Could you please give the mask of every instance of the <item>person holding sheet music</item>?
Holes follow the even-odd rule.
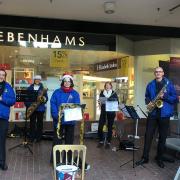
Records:
[[[104,145],[104,137],[103,128],[106,123],[107,125],[108,130],[107,135],[107,141],[105,145],[105,148],[108,149],[110,148],[110,145],[112,137],[112,129],[114,121],[116,114],[116,112],[114,111],[107,111],[106,108],[106,101],[114,101],[118,102],[118,97],[115,91],[112,90],[113,87],[112,86],[111,82],[106,82],[104,86],[104,90],[100,92],[99,103],[101,110],[100,118],[99,120],[98,131],[99,141],[97,147],[100,148]]]
[[[62,79],[59,80],[61,81],[60,88],[56,89],[53,94],[50,101],[51,109],[51,115],[53,119],[54,132],[53,143],[52,147],[59,144],[63,144],[63,139],[65,144],[73,144],[74,142],[74,133],[76,121],[75,120],[69,121],[65,121],[64,115],[61,119],[60,118],[61,123],[60,127],[59,132],[61,139],[58,138],[57,130],[58,130],[59,107],[63,104],[69,104],[67,103],[74,104],[80,104],[80,97],[79,93],[75,90],[73,88],[74,86],[73,77],[72,75],[68,73],[64,73]],[[68,161],[70,162],[72,156],[72,152],[69,151],[68,154]],[[90,169],[90,165],[86,163],[85,164],[85,170],[89,170]],[[50,163],[54,162],[53,161],[53,154],[51,150],[51,156]],[[81,168],[82,163],[81,159],[79,163],[79,168]],[[64,158],[65,160],[65,155]]]
[[[80,98],[79,93],[75,90],[72,88],[74,87],[73,78],[71,74],[65,73],[62,78],[61,86],[61,87],[55,90],[52,96],[50,101],[51,109],[51,113],[53,120],[54,130],[54,136],[53,145],[57,144],[61,144],[63,143],[58,140],[56,131],[57,127],[58,119],[59,108],[64,102],[64,104],[69,103],[79,104],[80,102]],[[74,140],[74,135],[75,121],[69,121],[65,122],[64,117],[61,120],[61,126],[60,133],[63,133],[65,136],[65,144],[73,144]]]
[[[54,132],[53,143],[52,148],[54,145],[63,144],[62,138],[60,140],[58,137],[57,131],[58,125],[59,111],[59,107],[63,104],[70,103],[79,104],[80,102],[80,97],[79,93],[75,90],[73,89],[74,85],[73,81],[73,77],[71,74],[67,73],[65,73],[60,81],[61,81],[60,88],[56,89],[52,95],[50,102],[51,108],[51,115],[53,119]],[[60,129],[58,130],[60,135],[64,140],[65,142],[63,143],[68,144],[73,144],[74,142],[74,135],[75,125],[75,121],[65,121],[63,116],[60,120]],[[71,159],[71,152],[68,152],[68,159]],[[51,151],[51,157],[50,162],[53,162],[52,153]]]
[[[177,97],[175,89],[173,84],[168,79],[164,77],[164,72],[162,67],[156,67],[154,72],[155,78],[155,79],[150,82],[147,86],[146,89],[145,98],[145,102],[147,106],[152,105],[158,95],[161,100],[162,100],[163,104],[160,108],[156,107],[151,111],[148,114],[146,126],[145,138],[143,155],[142,156],[141,160],[136,162],[136,165],[142,165],[149,162],[149,153],[153,136],[155,132],[156,128],[158,128],[159,136],[157,151],[157,154],[155,158],[158,166],[162,168],[165,166],[163,161],[165,160],[163,156],[163,155],[165,151],[165,144],[168,133],[170,118],[173,114],[174,104],[177,103]],[[164,87],[166,89],[163,91]]]
[[[14,105],[16,100],[14,91],[10,84],[6,82],[6,78],[7,74],[5,70],[4,69],[0,69],[0,168],[3,170],[7,170],[8,168],[8,167],[6,163],[6,137],[8,130],[8,123],[10,111],[10,107]]]

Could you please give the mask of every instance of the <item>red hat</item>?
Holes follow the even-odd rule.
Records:
[[[67,72],[66,71],[63,75],[62,79],[59,80],[69,79],[73,80],[73,75],[71,73]]]

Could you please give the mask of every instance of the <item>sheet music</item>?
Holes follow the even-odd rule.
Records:
[[[126,117],[131,118],[131,117],[125,106],[125,104],[119,104],[119,107],[125,116]]]
[[[106,101],[106,111],[109,112],[119,111],[118,101]]]
[[[101,104],[105,104],[107,100],[107,98],[105,97],[99,97],[99,100],[98,100]]]
[[[76,107],[78,108],[70,108],[64,109],[64,120],[67,121],[78,121],[82,120],[82,111],[80,107]]]

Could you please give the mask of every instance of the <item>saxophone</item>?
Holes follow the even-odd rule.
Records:
[[[148,113],[152,112],[156,107],[158,108],[162,108],[163,106],[163,102],[161,98],[161,96],[164,92],[165,93],[168,83],[168,81],[159,92],[153,101],[152,101],[147,105],[147,109]]]
[[[39,96],[38,94],[37,101],[38,102],[34,102],[28,107],[27,111],[27,115],[26,117],[28,120],[33,113],[39,106],[40,104],[41,106],[41,104],[46,102],[46,97],[44,96],[47,92],[48,89],[47,88],[43,88],[43,89],[40,94]]]

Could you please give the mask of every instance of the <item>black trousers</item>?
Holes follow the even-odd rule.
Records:
[[[0,165],[4,165],[6,161],[6,137],[8,130],[8,124],[9,124],[7,120],[1,119],[0,120]]]
[[[166,139],[168,134],[169,124],[170,118],[148,118],[147,120],[145,136],[145,141],[144,145],[143,158],[148,159],[149,159],[149,154],[152,141],[156,128],[158,128],[159,136],[157,151],[157,157],[158,159],[162,159],[162,157],[165,151],[165,147]]]
[[[74,142],[74,133],[75,125],[61,125],[60,134],[61,137],[63,137],[62,139],[58,139],[57,132],[57,131],[58,130],[54,129],[54,133],[53,142],[52,149],[55,145],[66,144],[73,144]],[[72,156],[72,152],[69,151],[68,154],[68,160],[70,163]],[[50,160],[52,163],[53,159],[53,150],[51,153],[51,160]],[[63,156],[63,160],[64,162],[66,157],[64,156]],[[59,155],[57,153],[57,159],[59,159]],[[60,161],[56,162],[59,163],[59,162]]]
[[[36,140],[41,140],[43,131],[43,120],[44,112],[36,111],[30,116],[30,136],[31,140],[38,139]]]
[[[107,140],[110,144],[112,137],[112,128],[114,121],[115,116],[115,112],[101,112],[99,122],[98,131],[99,141],[103,141],[104,140],[103,127],[107,121],[108,134],[107,135]]]

